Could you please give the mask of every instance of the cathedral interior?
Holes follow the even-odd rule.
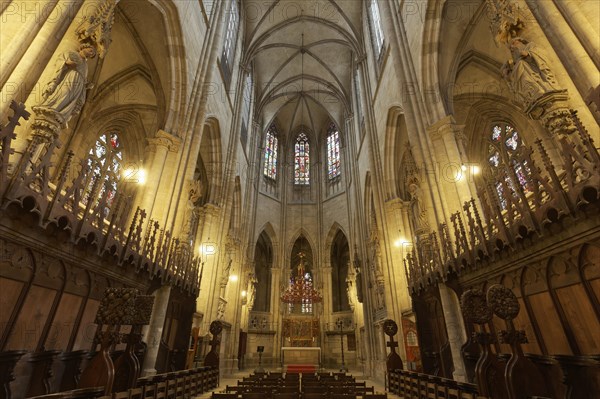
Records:
[[[579,0],[1,0],[0,11],[0,398],[163,398],[219,397],[227,377],[253,374],[257,381],[275,381],[298,372],[304,378],[345,380],[352,373],[385,388],[388,397],[457,399],[600,398],[600,1]],[[357,398],[359,391],[344,384],[344,398]],[[339,399],[331,387],[317,398]],[[230,398],[256,399],[243,389]],[[302,382],[304,399],[314,398]]]

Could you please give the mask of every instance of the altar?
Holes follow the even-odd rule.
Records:
[[[312,365],[316,365],[319,369],[321,366],[321,358],[322,356],[320,347],[281,347],[282,366],[284,367],[290,365],[305,364]]]

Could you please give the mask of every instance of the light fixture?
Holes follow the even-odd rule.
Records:
[[[320,303],[323,299],[320,293],[316,290],[314,288],[312,284],[312,280],[305,277],[305,264],[304,260],[305,254],[299,251],[298,255],[300,259],[298,266],[297,276],[293,278],[291,284],[281,296],[281,301],[285,303],[296,304]]]
[[[291,283],[284,293],[280,297],[282,302],[290,304],[307,304],[319,303],[324,300],[321,295],[313,286],[312,280],[305,271],[305,254],[302,250],[302,245],[298,254],[299,260],[296,277],[291,277]],[[302,32],[301,39],[301,45],[300,49],[301,55],[301,92],[299,97],[299,101],[303,101],[304,91],[304,55],[306,51],[304,47],[304,36]],[[303,226],[303,197],[304,189],[300,193],[300,214],[301,226]],[[304,104],[301,104],[301,122],[303,121],[304,113]]]
[[[406,245],[407,244],[409,244],[409,241],[402,237],[400,237],[394,242],[394,246],[398,248],[399,248]]]
[[[230,275],[229,278],[230,281],[233,282],[237,282],[238,280],[238,276],[234,274],[235,275]]]
[[[241,293],[241,297],[244,298],[247,296],[247,291],[243,290]]]

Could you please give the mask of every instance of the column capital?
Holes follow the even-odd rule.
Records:
[[[172,152],[178,152],[181,144],[181,140],[177,137],[170,134],[162,130],[158,130],[155,136],[151,138],[147,138],[151,150],[155,150],[159,147],[163,147]]]
[[[441,140],[447,139],[447,135],[453,135],[456,141],[462,141],[465,139],[464,134],[464,125],[458,125],[452,115],[448,115],[433,124],[426,129],[432,141]]]

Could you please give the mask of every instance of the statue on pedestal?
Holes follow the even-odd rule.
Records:
[[[502,75],[509,85],[518,102],[523,104],[527,108],[533,104],[534,102],[547,93],[561,90],[556,81],[555,77],[548,64],[535,44],[520,37],[510,39],[509,46],[512,55],[512,59],[507,61],[502,68]]]
[[[422,190],[418,184],[418,181],[415,179],[409,182],[408,189],[411,197],[410,202],[410,208],[415,228],[415,234],[428,230],[430,228],[425,207],[423,201],[424,201],[423,194]]]
[[[87,60],[95,57],[97,53],[95,47],[89,44],[82,44],[78,51],[70,51],[60,56],[60,65],[54,77],[46,86],[42,94],[43,101],[32,108],[37,115],[33,125],[35,130],[44,130],[55,135],[67,126],[67,122],[75,115],[81,111],[86,99],[86,90],[92,86],[87,82],[88,70]]]

